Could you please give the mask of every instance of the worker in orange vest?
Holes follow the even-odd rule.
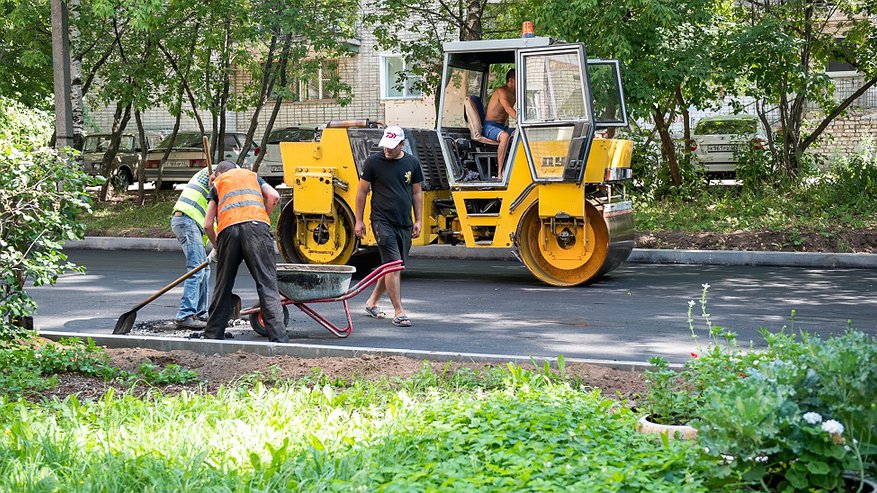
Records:
[[[203,337],[213,339],[225,339],[225,331],[233,309],[233,288],[239,265],[244,261],[255,281],[265,327],[272,342],[288,342],[289,338],[284,325],[281,301],[277,286],[274,244],[274,238],[270,228],[269,215],[279,201],[279,193],[251,171],[239,168],[233,161],[223,161],[217,164],[205,219],[205,231],[218,252],[216,279],[213,295],[208,312],[209,316]],[[213,226],[216,221],[218,229]]]

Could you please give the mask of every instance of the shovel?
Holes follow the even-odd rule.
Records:
[[[205,261],[169,284],[129,311],[121,315],[118,320],[112,334],[128,334],[133,327],[138,310],[148,304],[207,266],[210,261]]]
[[[150,303],[168,291],[207,266],[210,261],[205,261],[163,288],[135,307],[131,310],[121,315],[116,324],[113,333],[117,335],[122,334],[128,334],[131,330],[136,320],[137,311],[141,308]],[[236,319],[240,318],[241,310],[241,299],[237,294],[232,294],[233,307],[231,318]]]

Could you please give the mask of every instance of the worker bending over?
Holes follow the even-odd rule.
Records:
[[[269,215],[279,201],[279,193],[251,171],[239,168],[233,161],[223,161],[217,164],[205,219],[205,231],[218,252],[216,281],[204,337],[212,339],[223,339],[234,306],[232,290],[240,263],[245,262],[255,282],[265,327],[271,342],[289,342],[283,319],[282,306],[277,284],[273,235],[271,231]],[[214,220],[218,225],[218,229],[214,229]]]

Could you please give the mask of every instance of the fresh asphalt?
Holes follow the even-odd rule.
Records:
[[[44,335],[57,338],[62,333],[81,333],[96,336],[99,343],[113,346],[138,345],[168,349],[193,349],[209,352],[225,352],[240,349],[305,356],[361,354],[366,351],[434,359],[546,359],[562,354],[566,359],[641,364],[656,354],[681,363],[696,349],[688,324],[689,300],[694,300],[694,329],[705,344],[707,321],[700,316],[701,285],[709,283],[707,311],[712,323],[737,332],[743,346],[763,344],[758,329],[803,329],[824,335],[837,334],[852,326],[877,336],[877,299],[873,297],[877,276],[877,255],[831,255],[767,254],[763,252],[683,252],[635,250],[630,261],[593,286],[557,288],[540,284],[509,253],[426,247],[415,251],[403,276],[403,297],[414,327],[406,329],[393,327],[389,320],[369,319],[362,310],[368,291],[350,301],[355,330],[348,339],[338,339],[290,305],[292,345],[281,348],[248,331],[227,342],[108,335],[119,316],[185,271],[184,258],[173,240],[92,240],[67,246],[72,261],[87,267],[86,273],[62,275],[56,286],[33,287],[29,290],[40,306],[34,322]],[[182,287],[178,287],[138,311],[137,322],[172,319]],[[257,300],[253,283],[245,268],[240,271],[235,290],[248,305]],[[343,308],[339,302],[310,305],[337,323],[345,323]],[[128,250],[93,250],[88,248],[132,248]],[[726,265],[703,265],[687,263],[693,261]]]

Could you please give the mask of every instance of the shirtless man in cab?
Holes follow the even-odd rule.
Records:
[[[509,117],[517,119],[517,113],[515,109],[516,97],[516,80],[515,69],[507,71],[505,85],[498,88],[491,95],[486,111],[485,121],[483,127],[483,136],[496,141],[500,144],[497,151],[498,165],[497,177],[502,177],[504,163],[510,142],[512,129],[507,126]]]

